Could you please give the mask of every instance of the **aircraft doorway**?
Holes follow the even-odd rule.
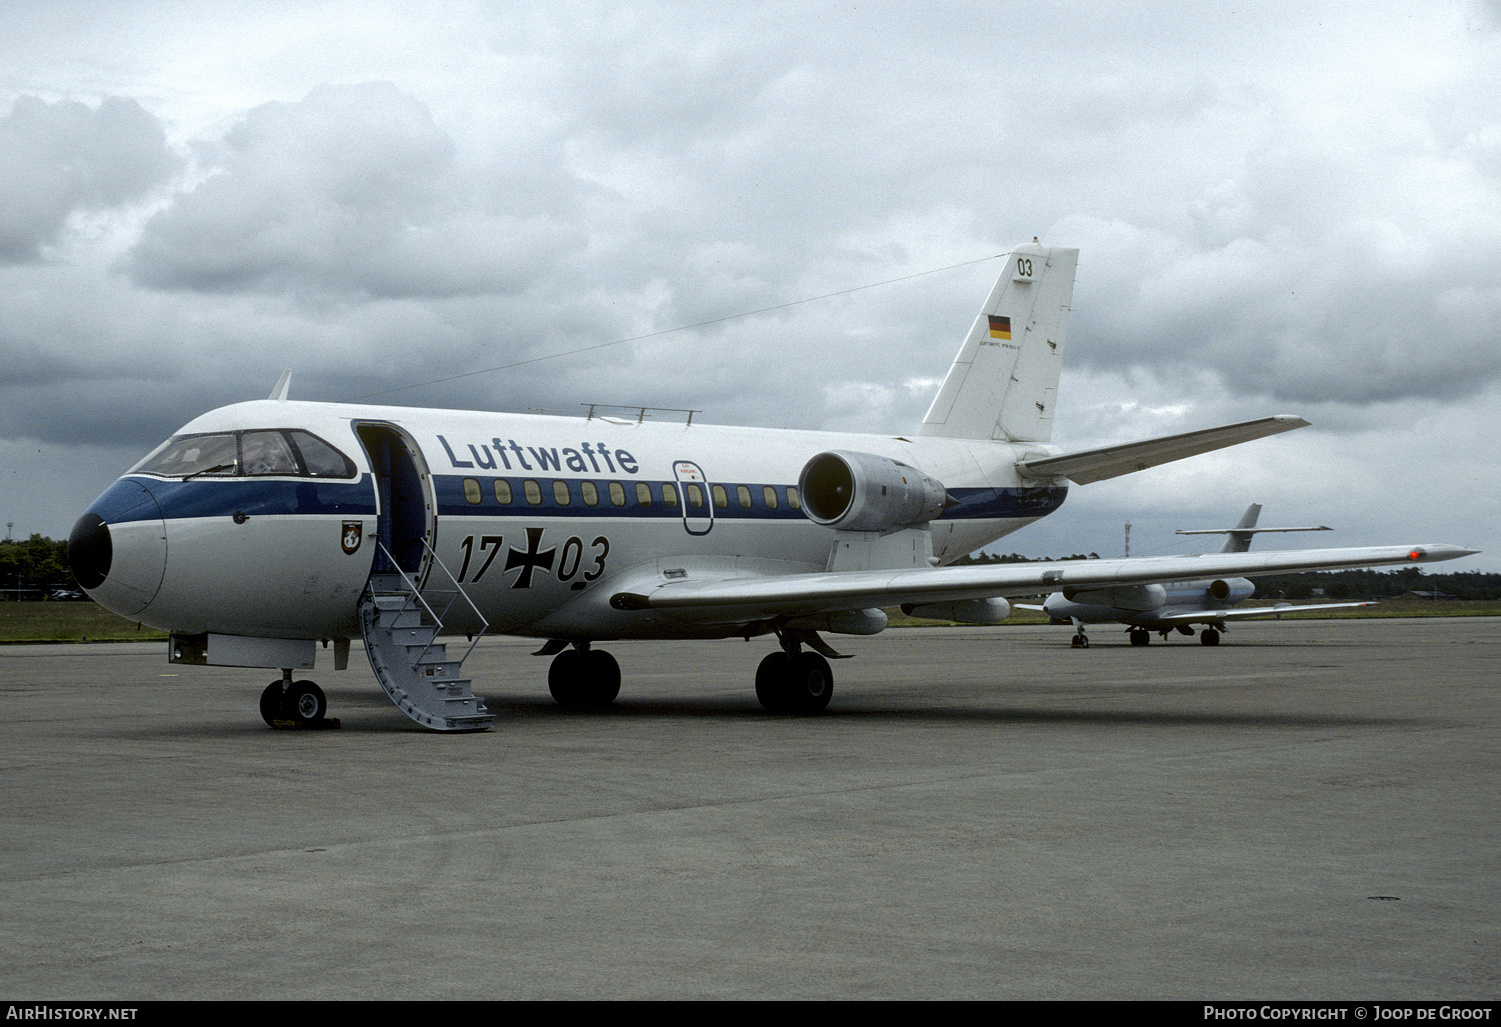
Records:
[[[398,566],[420,585],[428,569],[435,528],[435,510],[431,480],[420,450],[414,440],[394,425],[374,423],[356,424],[356,432],[371,462],[377,498],[377,535],[385,550],[377,552],[372,570],[376,573],[388,573],[395,569],[385,553],[390,552]]]
[[[713,505],[706,476],[699,465],[692,461],[680,460],[673,463],[674,476],[681,494],[681,508],[685,530],[691,535],[706,535],[712,530],[714,522]]]

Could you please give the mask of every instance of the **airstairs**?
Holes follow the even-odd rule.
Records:
[[[424,590],[390,558],[393,571],[372,574],[360,604],[361,629],[372,668],[380,684],[396,706],[417,723],[436,731],[476,731],[488,729],[494,720],[481,698],[472,694],[470,680],[460,676],[462,666],[489,625],[434,552],[432,565],[443,570],[452,584],[452,590]],[[461,599],[470,606],[482,626],[461,658],[449,658],[446,644],[435,641],[452,607]],[[442,608],[437,610],[429,600],[440,601]],[[389,559],[391,554],[376,540]]]

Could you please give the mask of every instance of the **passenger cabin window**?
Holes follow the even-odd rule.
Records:
[[[534,480],[528,479],[523,481],[523,488],[525,497],[528,504],[535,506],[540,505],[542,501],[542,497],[540,485]]]
[[[599,497],[597,487],[594,482],[585,480],[580,483],[580,491],[584,504],[590,506],[594,506],[598,504]]]
[[[624,507],[626,504],[626,495],[624,487],[620,482],[612,481],[608,485],[608,490],[612,504],[617,507]]]
[[[497,502],[503,505],[508,505],[512,503],[513,499],[511,484],[507,479],[495,479],[494,484],[494,492]]]
[[[571,495],[568,483],[564,480],[558,479],[553,482],[553,492],[555,501],[558,505],[563,506],[569,505],[571,501]]]
[[[684,483],[684,490],[687,503],[694,508],[702,508],[705,503],[704,496],[701,487],[694,483]]]
[[[752,497],[749,487],[742,485],[736,487],[737,500],[741,508],[749,510],[752,506]]]
[[[635,487],[637,503],[642,507],[650,507],[653,502],[653,497],[650,485],[644,482],[638,482]]]
[[[768,485],[763,487],[763,499],[765,504],[768,509],[774,510],[778,508],[778,494],[773,486]]]
[[[301,430],[264,429],[240,432],[211,433],[173,437],[128,472],[186,479],[203,476],[221,477],[274,476],[352,479],[357,474],[355,464],[343,453],[312,433]]]
[[[727,492],[724,486],[716,484],[711,487],[711,493],[715,507],[721,509],[727,508],[728,504]]]
[[[676,487],[670,483],[664,483],[662,486],[662,497],[664,505],[671,508],[675,508],[678,504],[678,497]]]
[[[786,491],[787,493],[788,504],[791,509],[796,510],[801,509],[800,497],[796,486],[788,486]]]
[[[463,481],[463,488],[466,501],[472,504],[481,504],[483,497],[483,493],[479,481],[472,478],[465,478]]]

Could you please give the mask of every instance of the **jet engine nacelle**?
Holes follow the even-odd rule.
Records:
[[[804,515],[822,526],[849,531],[884,531],[929,522],[941,514],[948,504],[946,489],[940,482],[902,463],[884,456],[848,451],[828,451],[809,459],[798,479]]]
[[[1232,579],[1218,579],[1211,582],[1208,588],[1208,595],[1215,601],[1232,604],[1240,602],[1252,596],[1255,592],[1255,585],[1246,578],[1234,578]]]
[[[1166,588],[1160,584],[1129,585],[1095,589],[1079,589],[1066,586],[1063,590],[1064,598],[1070,602],[1091,606],[1111,607],[1124,610],[1147,611],[1155,610],[1165,605],[1167,598]]]

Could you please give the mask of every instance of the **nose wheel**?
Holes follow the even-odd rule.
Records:
[[[327,705],[326,696],[319,686],[308,680],[292,682],[288,671],[287,677],[271,682],[261,694],[259,706],[262,719],[273,728],[295,728],[336,726],[338,722],[326,719]]]

